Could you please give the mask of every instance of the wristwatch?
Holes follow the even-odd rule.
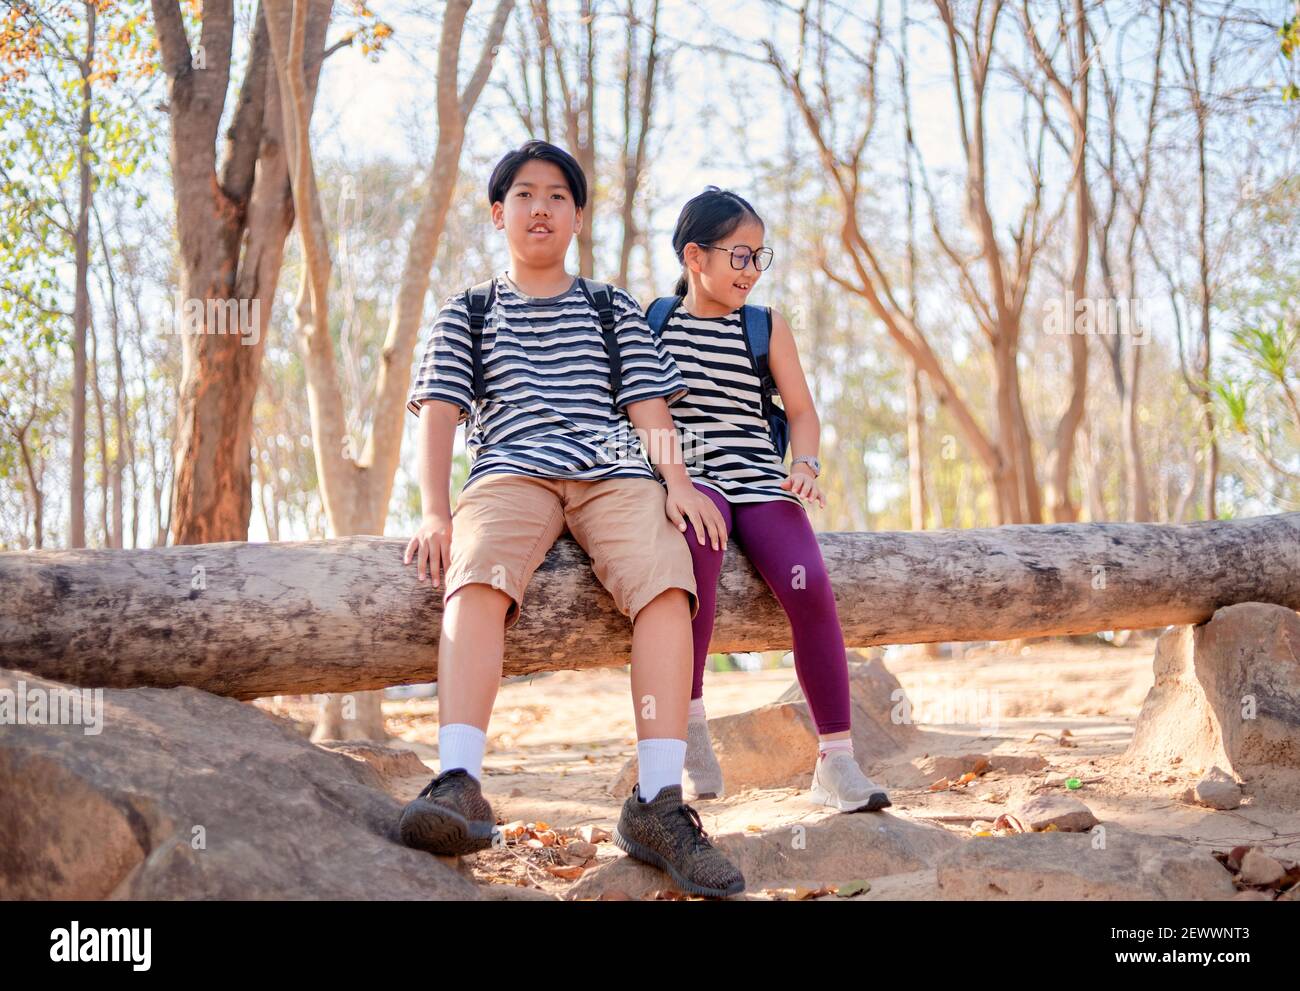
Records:
[[[813,471],[815,477],[819,477],[821,470],[821,463],[818,457],[814,456],[804,455],[793,459],[791,463],[791,471],[796,464],[803,462],[809,464]]]

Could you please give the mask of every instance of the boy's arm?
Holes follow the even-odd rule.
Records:
[[[726,541],[725,525],[720,512],[712,500],[695,488],[686,470],[679,437],[666,401],[662,396],[630,403],[626,407],[627,414],[643,444],[650,460],[660,472],[668,485],[665,512],[679,530],[686,531],[688,518],[693,526],[700,544],[707,542],[716,550],[721,550]]]
[[[421,491],[422,521],[417,533],[407,545],[404,561],[407,565],[418,551],[417,576],[422,582],[427,565],[434,588],[450,562],[451,516],[449,501],[450,467],[456,428],[459,422],[468,421],[474,398],[472,384],[472,353],[467,310],[461,297],[449,297],[440,308],[408,400],[408,409],[419,418],[417,433],[417,474]]]
[[[420,405],[417,444],[418,475],[422,507],[422,524],[406,548],[404,563],[410,564],[413,554],[418,554],[417,579],[423,582],[427,568],[433,587],[438,587],[440,577],[449,565],[452,524],[449,492],[451,459],[460,410],[456,404],[439,400],[424,400]]]
[[[726,541],[726,529],[721,513],[711,499],[695,488],[686,470],[680,442],[668,404],[684,396],[687,390],[679,370],[662,341],[652,334],[639,305],[624,289],[617,289],[614,296],[618,315],[617,333],[622,360],[622,387],[614,400],[616,408],[624,409],[643,444],[652,463],[658,468],[668,487],[665,512],[679,530],[685,532],[688,518],[693,525],[700,545],[708,541],[715,550],[721,550]]]

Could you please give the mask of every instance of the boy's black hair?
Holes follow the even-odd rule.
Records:
[[[489,180],[488,195],[490,204],[503,201],[519,169],[530,160],[539,160],[549,162],[557,166],[562,172],[577,207],[586,208],[588,191],[586,176],[576,159],[562,148],[540,139],[534,139],[503,156],[494,168]]]
[[[691,242],[704,245],[726,238],[746,219],[751,219],[765,227],[764,222],[752,205],[737,194],[709,184],[705,190],[687,202],[680,213],[672,239],[673,247],[679,261],[684,261],[684,247]],[[674,290],[674,295],[685,296],[689,287],[684,271]]]

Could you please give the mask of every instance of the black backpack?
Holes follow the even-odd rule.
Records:
[[[773,402],[773,397],[779,394],[770,371],[768,359],[772,324],[770,307],[744,305],[740,310],[747,352],[754,372],[760,383],[763,415],[768,424],[776,453],[784,460],[789,447],[789,429],[787,415],[783,408]],[[682,301],[682,297],[672,296],[657,298],[647,310],[647,321],[655,337],[659,338],[666,322]]]
[[[486,316],[495,301],[495,277],[464,292],[464,299],[469,315],[473,376],[473,394],[475,400],[483,400],[486,394],[482,350],[482,332]],[[607,284],[591,282],[584,278],[579,278],[580,289],[599,316],[610,367],[612,396],[616,398],[621,387],[621,359],[616,334],[616,320],[612,298],[613,288]]]

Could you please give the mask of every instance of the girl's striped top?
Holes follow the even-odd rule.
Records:
[[[465,487],[490,472],[585,480],[621,477],[657,477],[624,410],[627,404],[661,396],[670,402],[686,392],[682,379],[666,349],[653,337],[638,303],[622,288],[612,290],[622,368],[622,385],[618,397],[611,396],[610,368],[599,315],[588,301],[576,279],[566,292],[547,298],[525,296],[503,271],[496,276],[496,299],[483,324],[482,347],[486,396],[475,411],[468,313],[463,294],[447,298],[438,312],[407,405],[415,415],[425,400],[442,400],[460,407],[459,422],[469,422],[466,444],[472,465]]]
[[[663,326],[661,338],[686,383],[686,395],[670,402],[670,410],[679,431],[688,473],[693,480],[713,489],[735,504],[786,499],[800,504],[799,498],[779,485],[788,476],[782,459],[774,449],[771,433],[763,414],[760,382],[753,369],[739,310],[721,317],[703,318],[692,315],[680,303]]]

